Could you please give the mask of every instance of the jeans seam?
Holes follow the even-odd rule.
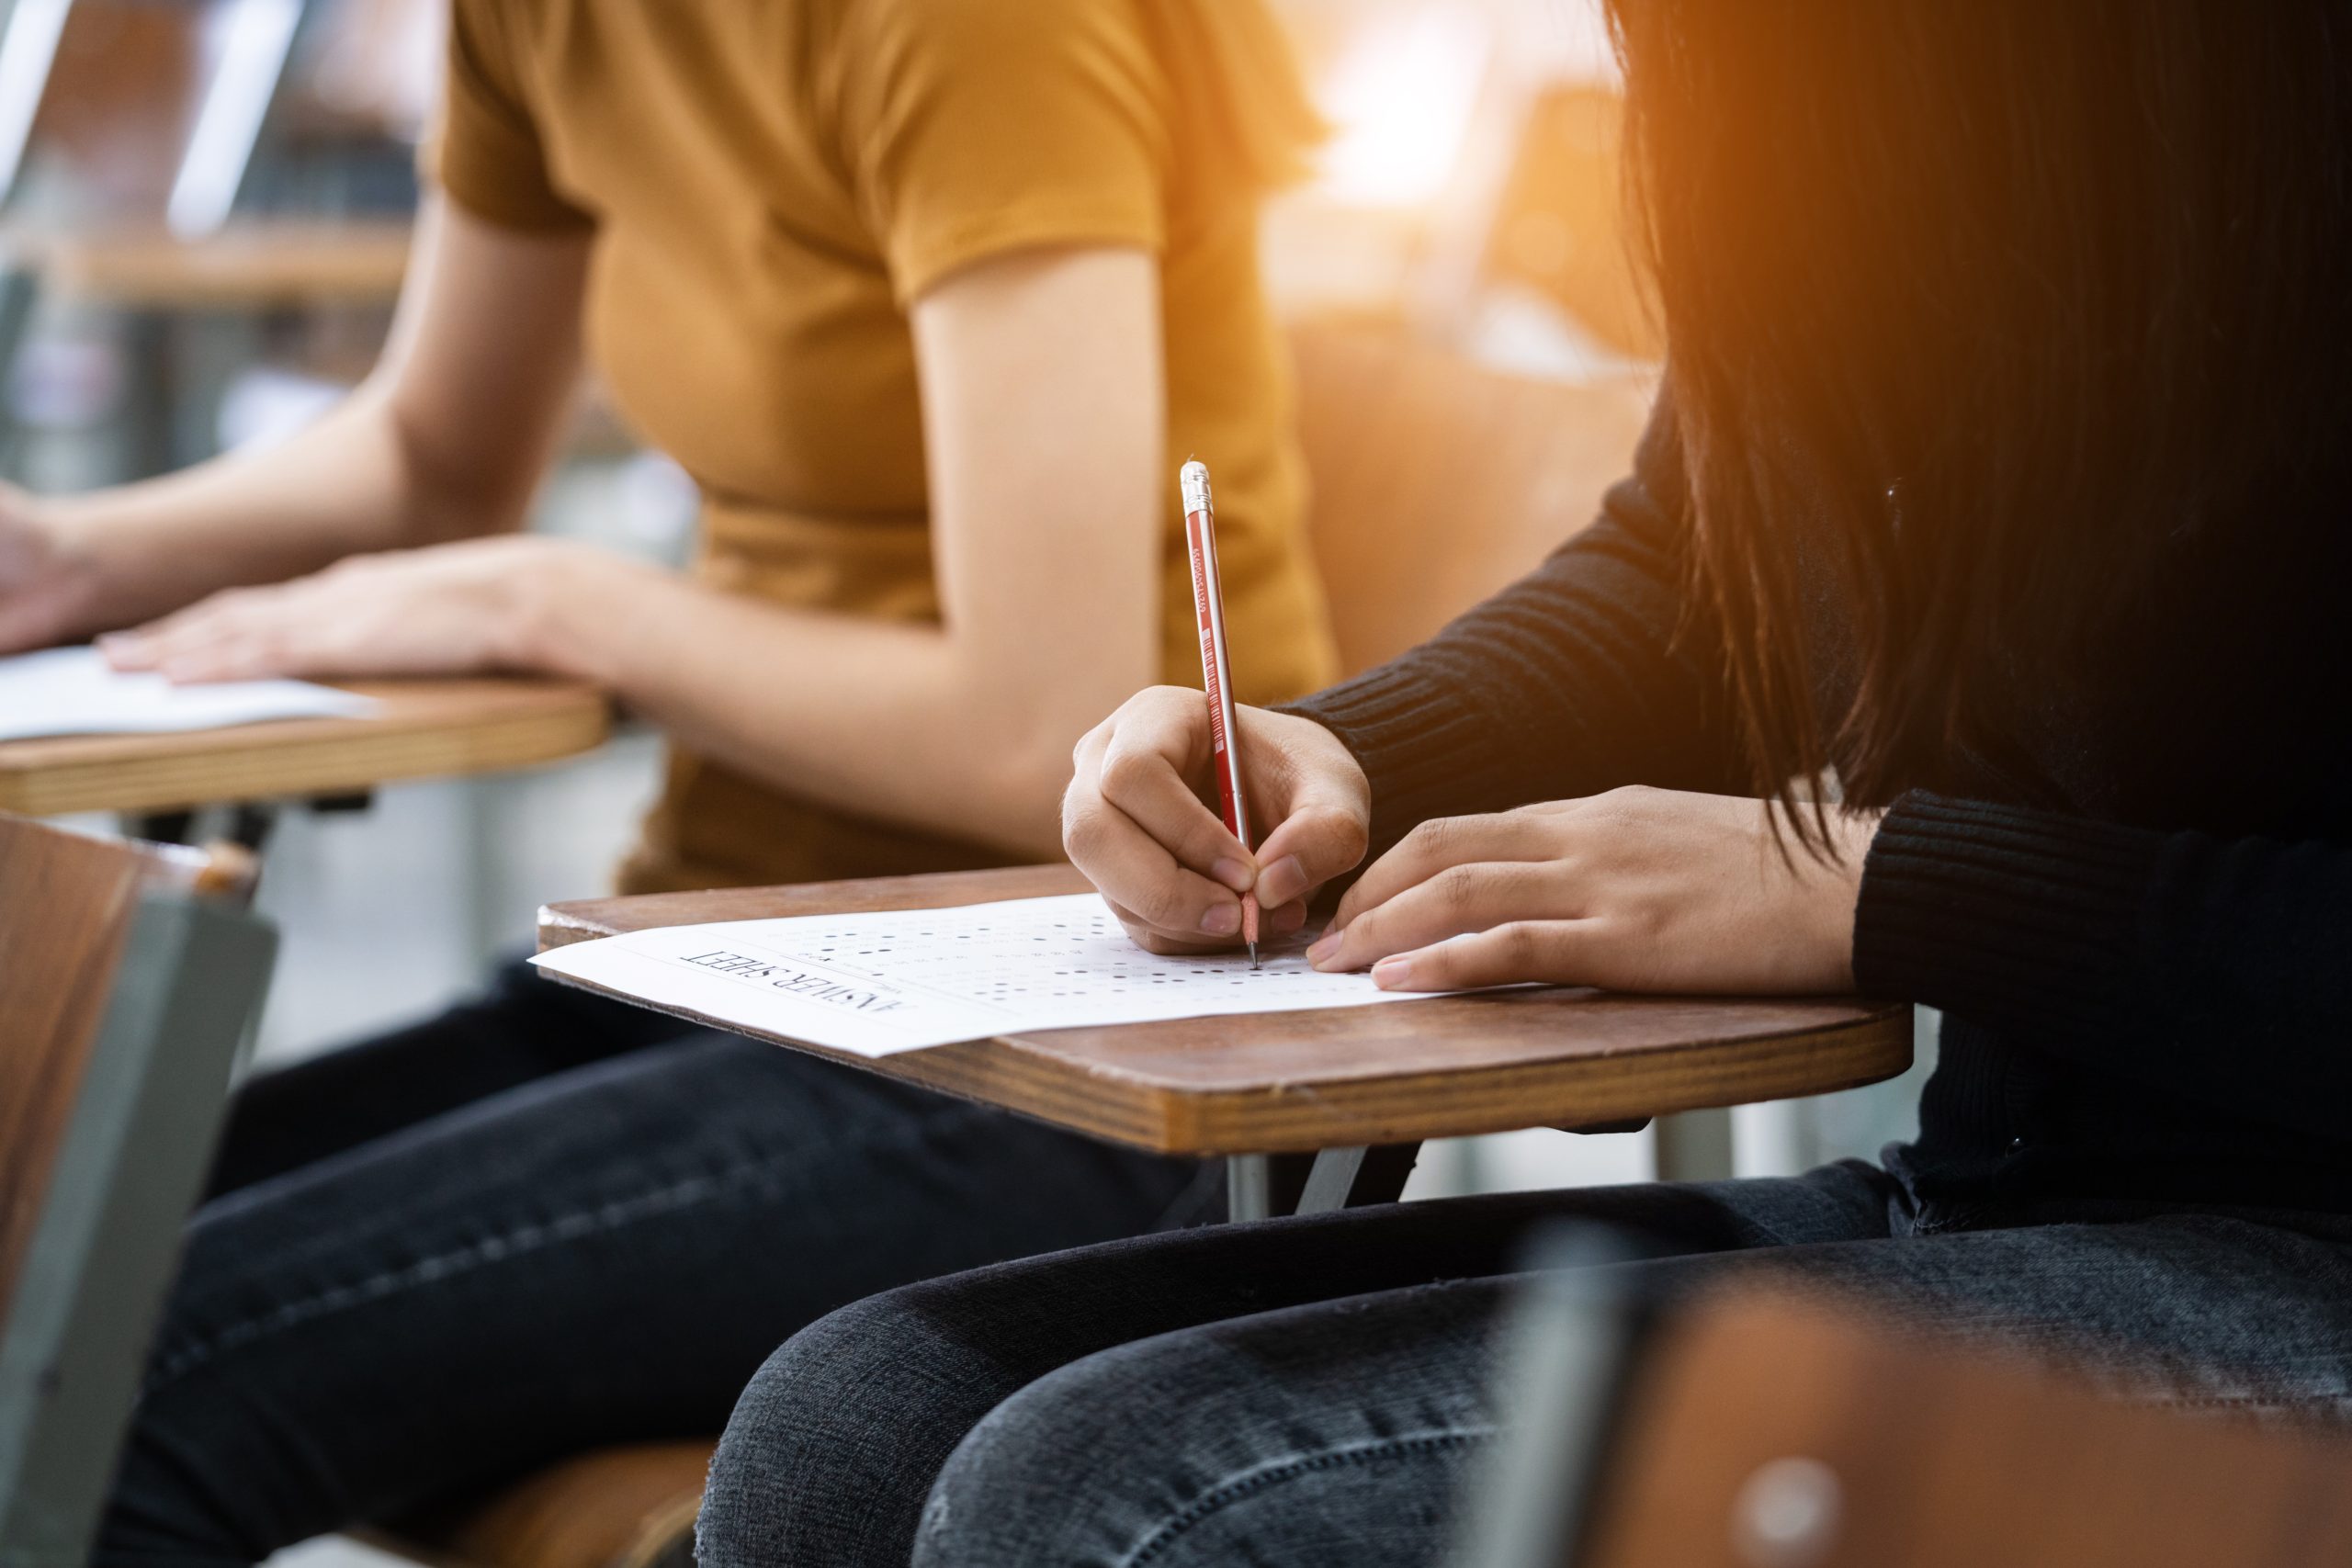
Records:
[[[1167,1517],[1118,1561],[1118,1568],[1140,1568],[1166,1551],[1179,1537],[1223,1509],[1278,1483],[1306,1474],[1409,1453],[1442,1451],[1487,1442],[1499,1436],[1500,1427],[1487,1426],[1444,1428],[1324,1449],[1232,1472],[1187,1506]]]
[[[2256,1409],[2300,1410],[2352,1404],[2352,1393],[2276,1393],[2167,1395],[2160,1393],[2144,1402],[2157,1407],[2189,1412],[2207,1409],[2245,1408]]]
[[[661,1214],[673,1213],[735,1190],[759,1185],[786,1167],[804,1162],[788,1156],[735,1165],[716,1174],[694,1177],[659,1189],[512,1227],[503,1232],[347,1284],[330,1287],[238,1321],[158,1358],[142,1388],[141,1397],[150,1397],[228,1351],[239,1349],[303,1324],[555,1245],[580,1240]],[[830,1155],[913,1141],[945,1123],[988,1118],[990,1112],[977,1106],[956,1106],[893,1128],[891,1134],[827,1147]]]

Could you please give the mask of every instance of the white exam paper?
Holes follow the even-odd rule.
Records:
[[[0,740],[76,734],[180,732],[287,718],[369,716],[379,705],[373,699],[305,682],[276,679],[175,686],[160,674],[115,672],[94,648],[71,648],[0,658]]]
[[[658,928],[551,949],[532,961],[545,969],[623,996],[710,1020],[870,1057],[997,1034],[1176,1019],[1359,1006],[1417,999],[1413,994],[1381,991],[1365,974],[1328,975],[1309,967],[1296,941],[1264,953],[1264,967],[1252,972],[1246,954],[1161,958],[1135,946],[1096,895],[1083,894],[933,909],[806,917]]]

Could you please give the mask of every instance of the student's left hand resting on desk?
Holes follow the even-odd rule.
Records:
[[[283,583],[223,591],[145,626],[104,637],[99,646],[119,669],[158,671],[175,681],[200,682],[287,676],[322,678],[550,670],[544,628],[566,601],[592,594],[607,581],[650,570],[616,555],[569,541],[533,536],[508,536],[350,558],[323,570]]]
[[[1829,812],[1831,860],[1799,846],[1784,820],[1785,856],[1758,800],[1644,788],[1626,788],[1591,798],[1536,805],[1506,813],[1426,821],[1366,871],[1340,904],[1331,929],[1309,953],[1319,968],[1371,971],[1384,988],[1429,992],[1544,980],[1651,992],[1829,993],[1851,990],[1854,919],[1862,864],[1879,817]]]

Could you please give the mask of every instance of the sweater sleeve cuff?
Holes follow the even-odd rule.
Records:
[[[2112,824],[1912,792],[1900,798],[1883,821],[1867,855],[1856,917],[1853,964],[1858,985],[1867,994],[1908,999],[1989,1021],[2030,1021],[2038,1028],[2109,1028],[2126,998],[2136,934],[2163,842],[2161,835]]]
[[[1274,710],[1312,719],[1335,733],[1366,773],[1374,809],[1367,864],[1425,818],[1473,811],[1492,791],[1482,763],[1488,726],[1453,692],[1441,689],[1394,665],[1380,668]]]

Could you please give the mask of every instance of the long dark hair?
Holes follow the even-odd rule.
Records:
[[[1760,792],[1836,767],[1850,806],[1877,806],[1937,777],[1994,720],[1980,699],[1996,667],[2096,682],[2104,620],[2172,542],[2233,523],[2268,488],[2352,446],[2352,4],[2292,0],[1609,0],[1627,85],[1629,170],[1642,243],[1667,331],[1668,373],[1690,492],[1692,600],[1723,632],[1722,657]],[[1846,711],[1823,713],[1802,631],[1807,603],[1788,536],[1802,517],[1843,600],[1856,658]]]

